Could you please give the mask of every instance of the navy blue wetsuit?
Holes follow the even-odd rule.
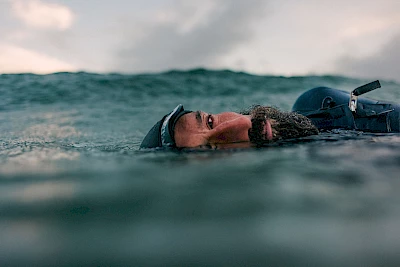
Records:
[[[360,97],[358,98],[355,111],[351,111],[349,107],[350,93],[335,89],[324,87],[319,87],[310,90],[302,94],[296,101],[292,108],[292,110],[308,117],[320,129],[324,130],[337,129],[337,128],[358,130],[368,132],[380,132],[384,133],[393,132],[400,132],[400,105],[393,103],[383,101],[379,101]]]

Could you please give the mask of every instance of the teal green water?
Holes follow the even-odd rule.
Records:
[[[272,105],[288,111],[300,94],[313,87],[326,86],[348,91],[370,81],[336,76],[279,77],[271,76],[256,76],[242,73],[198,69],[184,72],[174,71],[158,74],[136,75],[73,73],[60,73],[41,76],[29,74],[0,75],[0,266],[252,266],[398,266],[400,241],[400,134],[373,134],[350,131],[334,131],[288,143],[257,149],[214,151],[160,152],[139,150],[140,142],[154,123],[181,102],[187,109],[213,112],[238,111],[254,104]],[[390,81],[381,81],[383,88],[367,94],[372,98],[400,102],[400,85]]]

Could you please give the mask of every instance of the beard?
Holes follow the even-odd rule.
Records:
[[[266,107],[257,105],[244,112],[240,113],[244,115],[251,115],[252,127],[249,131],[249,137],[250,141],[258,146],[272,142],[275,142],[280,140],[296,138],[318,134],[318,130],[316,126],[312,124],[311,120],[304,116],[294,112],[284,112],[272,107]],[[264,128],[267,119],[270,122],[272,130],[272,140],[268,140],[266,134],[264,133]]]

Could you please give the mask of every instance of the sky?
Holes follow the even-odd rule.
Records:
[[[377,78],[400,81],[400,1],[396,0],[337,0],[333,1],[303,0],[204,0],[200,1],[178,0],[85,0],[0,0],[0,73],[12,73],[31,72],[40,74],[63,71],[83,71],[105,73],[111,72],[130,73],[158,72],[174,69],[184,70],[193,68],[226,69],[264,75],[282,75],[286,76],[334,74],[373,79]]]

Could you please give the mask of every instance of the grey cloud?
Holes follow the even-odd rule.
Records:
[[[337,72],[347,75],[352,76],[375,78],[390,79],[400,81],[400,34],[398,34],[389,42],[385,45],[375,54],[371,56],[364,58],[356,58],[349,56],[343,57],[338,60],[336,66]]]
[[[266,14],[266,1],[260,0],[251,0],[247,1],[237,0],[217,0],[216,8],[204,19],[201,24],[184,33],[178,31],[185,19],[156,25],[150,23],[145,25],[141,25],[141,30],[145,33],[145,37],[141,39],[130,38],[124,40],[124,44],[118,51],[118,59],[115,65],[116,69],[129,71],[164,70],[174,68],[186,68],[204,66],[214,66],[225,55],[240,45],[249,41],[253,35],[252,27],[256,21]],[[182,4],[178,8],[179,14],[189,14],[194,12],[193,7]]]

